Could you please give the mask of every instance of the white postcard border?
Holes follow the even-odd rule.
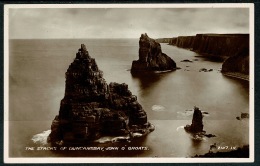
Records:
[[[254,83],[254,37],[254,3],[227,3],[217,4],[213,4],[8,4],[4,5],[4,122],[4,143],[3,147],[4,161],[6,163],[243,163],[254,162],[255,155],[254,154],[254,133],[255,129],[254,122],[254,92],[255,88]],[[9,9],[13,8],[248,8],[249,10],[250,44],[250,71],[249,100],[250,104],[249,107],[250,119],[249,126],[250,154],[249,158],[173,158],[167,157],[154,158],[150,157],[144,158],[138,158],[134,157],[130,158],[126,158],[122,157],[118,158],[81,158],[83,157],[77,158],[59,158],[47,157],[35,158],[37,157],[29,158],[19,158],[9,157],[9,120],[8,122],[9,116]]]

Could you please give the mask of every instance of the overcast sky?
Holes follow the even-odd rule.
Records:
[[[194,35],[198,33],[249,33],[249,8],[206,8],[199,8],[195,9],[188,8],[184,9],[180,8],[176,9],[172,8],[142,9],[129,9],[111,8],[107,9],[103,8],[95,9],[76,8],[72,9],[67,8],[59,9],[55,8],[35,9],[9,9],[9,36],[11,39],[20,38],[28,39],[39,38],[136,38],[140,37],[141,33],[147,33],[151,38],[170,37],[185,35]]]

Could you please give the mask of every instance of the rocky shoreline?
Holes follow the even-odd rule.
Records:
[[[249,75],[244,74],[236,72],[222,72],[222,74],[226,76],[231,77],[242,80],[247,81],[249,82],[250,78],[249,79]]]
[[[215,153],[209,152],[203,155],[196,155],[192,157],[197,158],[249,158],[249,145],[245,145],[242,147],[240,147],[235,150],[234,150],[227,152],[217,152]]]
[[[187,49],[195,52],[199,54],[203,57],[208,58],[215,61],[223,62],[222,67],[222,71],[223,75],[237,78],[243,80],[249,81],[249,34],[197,34],[194,36],[180,36],[172,38],[169,42],[169,44],[177,47]],[[157,40],[160,41],[162,40]]]

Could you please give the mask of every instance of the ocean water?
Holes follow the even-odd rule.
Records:
[[[180,69],[172,72],[145,74],[131,75],[130,70],[132,61],[138,59],[138,39],[52,39],[48,40],[10,40],[9,71],[9,157],[121,157],[189,157],[199,154],[207,154],[210,145],[215,143],[220,147],[240,147],[249,143],[249,124],[248,119],[236,120],[236,116],[240,116],[241,112],[249,113],[249,87],[248,82],[242,81],[224,76],[220,73],[221,63],[208,60],[200,57],[194,52],[165,44],[161,44],[163,52],[174,59]],[[139,147],[147,147],[147,150],[103,151],[72,151],[38,150],[28,151],[25,147],[49,147],[46,141],[52,121],[59,111],[60,101],[64,97],[65,83],[65,73],[69,65],[73,60],[78,49],[83,42],[86,46],[91,57],[95,58],[100,70],[104,71],[104,77],[108,83],[112,82],[127,83],[131,92],[137,96],[139,102],[147,113],[149,121],[156,126],[154,131],[145,137],[128,143],[116,143],[106,142],[109,138],[103,138],[102,143],[94,143],[85,146],[106,147],[110,146]],[[197,105],[203,111],[207,112],[203,118],[204,130],[208,133],[216,135],[215,137],[196,140],[189,134],[184,131],[183,127],[192,121],[192,108]],[[213,69],[213,72],[199,72],[200,68]],[[185,59],[193,60],[193,62],[180,62]]]

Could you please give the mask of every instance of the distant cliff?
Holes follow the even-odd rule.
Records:
[[[159,38],[154,40],[157,42],[160,43],[169,43],[170,42],[172,38]]]
[[[170,58],[170,57],[163,53],[162,52],[160,43],[156,42],[154,39],[150,38],[149,38],[147,34],[142,34],[139,41],[139,59],[132,62],[131,72],[140,71],[159,71],[172,70],[176,68],[176,64],[175,61]]]
[[[180,36],[176,38],[175,42],[172,42],[172,44],[178,47],[184,48],[188,48],[188,49],[192,48],[194,43],[195,37],[196,36]]]
[[[224,61],[222,68],[222,73],[231,72],[240,73],[248,75],[249,73],[249,34],[198,34],[195,36],[180,36],[172,39],[169,43],[170,45],[174,45],[178,47],[183,48],[189,49],[203,56],[217,60]]]
[[[191,49],[192,50],[198,53],[203,55],[214,56],[222,57],[224,59],[235,55],[246,48],[248,49],[249,47],[249,35],[247,34],[198,34],[195,36],[180,36],[176,38],[172,38],[172,39],[169,43],[169,44],[174,45],[178,47]]]

